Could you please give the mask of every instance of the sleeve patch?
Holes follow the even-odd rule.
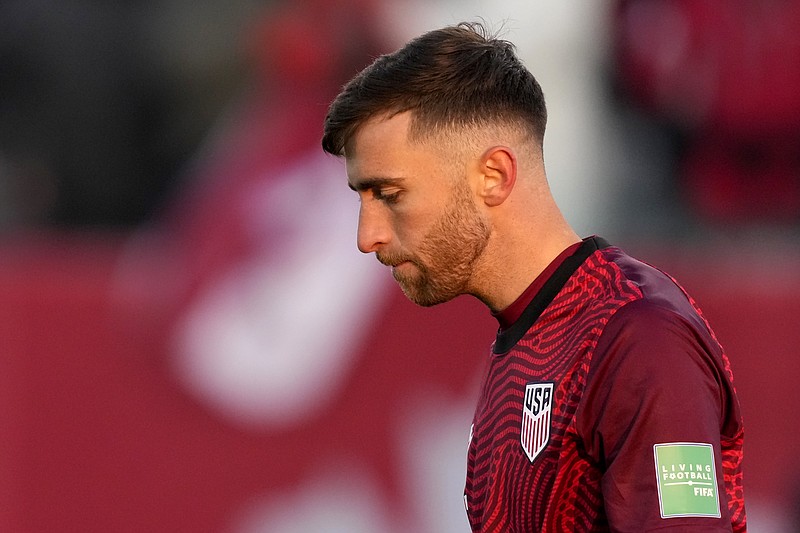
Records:
[[[661,518],[687,517],[720,517],[719,497],[712,444],[677,442],[679,443],[654,444],[654,454]]]

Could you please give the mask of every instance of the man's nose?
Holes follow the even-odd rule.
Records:
[[[389,242],[391,234],[388,222],[385,215],[380,212],[380,206],[376,205],[366,205],[362,202],[359,213],[357,241],[358,249],[363,253],[377,252],[383,246]]]

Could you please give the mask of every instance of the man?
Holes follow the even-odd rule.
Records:
[[[349,185],[360,197],[358,248],[391,268],[394,276],[408,297],[423,307],[445,302],[461,294],[471,294],[485,303],[500,322],[471,430],[465,497],[468,517],[473,531],[746,531],[741,472],[743,429],[728,360],[693,301],[669,276],[630,257],[596,236],[580,240],[556,206],[548,187],[541,151],[547,115],[541,87],[516,57],[512,44],[489,36],[481,25],[465,23],[421,35],[393,54],[380,57],[347,84],[329,108],[322,145],[328,153],[345,156]]]

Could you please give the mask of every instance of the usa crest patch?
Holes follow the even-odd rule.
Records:
[[[554,383],[550,382],[530,383],[526,385],[522,413],[522,418],[520,440],[524,451],[531,462],[542,452],[549,442]]]

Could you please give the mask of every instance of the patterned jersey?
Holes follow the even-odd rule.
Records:
[[[465,500],[472,531],[484,532],[685,531],[746,531],[741,467],[743,434],[741,416],[727,357],[693,300],[666,274],[631,257],[597,237],[589,238],[551,274],[517,321],[498,332],[471,428]]]

